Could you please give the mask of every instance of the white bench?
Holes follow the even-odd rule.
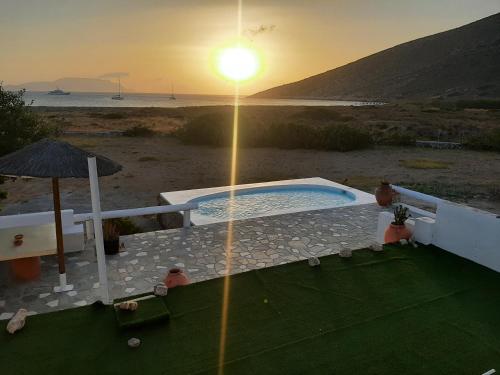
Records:
[[[84,247],[84,229],[83,224],[75,224],[74,219],[74,214],[73,210],[62,210],[61,214],[62,222],[62,227],[64,243],[64,249],[66,253],[82,251]],[[0,229],[43,225],[50,224],[55,222],[53,210],[48,212],[42,212],[14,215],[0,216]]]

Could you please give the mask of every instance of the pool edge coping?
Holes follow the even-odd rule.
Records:
[[[326,206],[319,208],[305,210],[301,209],[293,209],[263,214],[248,219],[273,216],[301,212],[313,211],[326,209],[376,203],[374,195],[362,191],[342,184],[319,177],[283,180],[267,182],[247,184],[241,184],[233,186],[225,186],[177,191],[159,193],[161,200],[167,204],[181,204],[186,203],[194,199],[213,194],[226,192],[233,189],[238,190],[278,186],[295,185],[313,185],[329,187],[333,187],[350,193],[357,197],[355,201],[336,206]],[[191,215],[191,221],[195,226],[227,222],[229,221],[199,216],[193,211]]]

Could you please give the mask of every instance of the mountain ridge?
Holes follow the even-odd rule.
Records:
[[[253,97],[268,98],[330,99],[343,100],[383,100],[429,98],[433,97],[492,98],[500,98],[500,12],[493,15],[457,28],[406,42],[378,52],[342,66],[306,78],[298,81],[271,88],[252,95]]]
[[[96,78],[66,77],[51,81],[38,81],[28,82],[17,85],[6,85],[5,89],[13,91],[18,90],[25,89],[29,91],[50,91],[59,88],[65,91],[84,92],[117,92],[117,83],[108,80]],[[129,91],[122,85],[121,87],[123,91]]]

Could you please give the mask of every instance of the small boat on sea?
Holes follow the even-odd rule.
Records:
[[[123,100],[124,98],[121,94],[121,86],[120,77],[118,80],[118,94],[113,96],[112,97],[113,100]]]
[[[173,85],[171,85],[171,95],[169,97],[170,100],[176,100],[176,98],[174,94],[173,87]]]
[[[70,95],[70,92],[66,92],[57,88],[57,89],[50,91],[46,94],[50,95]]]

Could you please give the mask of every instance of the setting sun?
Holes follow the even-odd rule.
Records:
[[[261,66],[261,61],[256,51],[246,47],[238,46],[221,49],[216,58],[216,67],[218,72],[225,78],[238,82],[250,79],[256,76]]]

